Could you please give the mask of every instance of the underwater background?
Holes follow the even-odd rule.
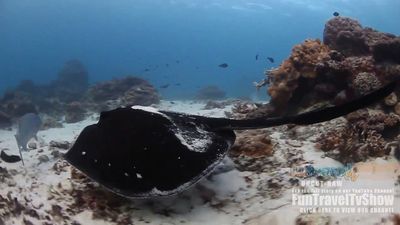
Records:
[[[264,100],[267,96],[264,91],[257,92],[252,83],[263,78],[265,70],[277,66],[286,58],[294,44],[302,42],[306,38],[322,38],[322,32],[325,22],[333,17],[332,13],[336,11],[342,16],[357,18],[363,25],[385,32],[400,35],[400,1],[396,0],[283,0],[279,1],[261,0],[129,0],[108,1],[70,0],[63,1],[41,0],[0,0],[0,25],[1,29],[0,42],[0,95],[6,90],[15,86],[22,80],[30,79],[39,84],[46,84],[55,79],[66,61],[73,59],[79,59],[88,70],[90,83],[131,75],[139,76],[147,80],[156,87],[169,84],[169,88],[158,89],[163,99],[181,99],[192,98],[200,87],[215,85],[226,91],[228,97],[249,97],[255,100]],[[226,68],[218,67],[223,63],[229,64]],[[274,57],[274,62],[267,61],[267,57]],[[258,53],[259,60],[254,59]]]

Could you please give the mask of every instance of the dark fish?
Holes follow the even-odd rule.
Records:
[[[181,86],[181,83],[175,83],[176,86]]]
[[[166,64],[166,67],[169,67],[169,64]]]
[[[166,111],[159,111],[151,107],[136,106],[116,109],[111,111],[101,113],[99,123],[85,127],[71,149],[66,153],[65,158],[69,163],[97,182],[119,195],[132,198],[146,198],[176,194],[183,191],[210,173],[224,159],[235,140],[235,134],[233,130],[257,129],[288,124],[307,125],[330,120],[380,101],[395,90],[397,84],[394,82],[353,101],[337,106],[332,106],[292,116],[268,118],[262,117],[253,119],[237,120],[222,118],[213,118]]]
[[[178,60],[176,60],[176,63],[179,64],[181,62]]]
[[[339,15],[339,13],[337,12],[335,12],[334,11],[333,16],[338,17]]]
[[[0,156],[0,158],[4,161],[8,163],[13,163],[21,161],[21,157],[16,155],[10,155],[6,154],[2,149]]]
[[[259,57],[258,53],[257,55],[256,53],[255,60],[257,61]]]
[[[274,58],[270,57],[267,57],[267,59],[270,63],[274,63],[275,59],[274,61]]]
[[[168,88],[170,84],[163,84],[165,85],[161,85],[160,88],[164,88],[162,89],[167,88]]]
[[[148,72],[151,70],[147,68],[143,71]]]
[[[222,68],[227,68],[228,66],[228,64],[227,63],[223,63],[219,65],[218,66]]]

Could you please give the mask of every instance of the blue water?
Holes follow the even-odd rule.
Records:
[[[214,0],[62,0],[0,0],[0,94],[7,88],[14,86],[22,79],[30,79],[37,83],[46,83],[55,79],[64,62],[70,59],[80,59],[89,70],[91,83],[127,75],[135,75],[145,78],[157,87],[169,83],[181,83],[181,85],[159,90],[164,98],[191,98],[198,88],[210,84],[218,85],[232,97],[253,96],[257,94],[251,82],[262,79],[264,70],[278,66],[280,62],[288,56],[293,45],[301,42],[307,38],[321,38],[325,22],[337,11],[343,16],[348,16],[357,19],[365,26],[369,26],[379,30],[400,35],[400,0],[394,0]],[[275,57],[275,63],[267,63],[267,56]],[[222,63],[228,63],[229,67],[224,69],[217,66]],[[265,91],[261,91],[258,96],[266,98]],[[260,59],[255,62],[255,56],[258,52]],[[143,72],[147,68],[152,70],[148,72]]]

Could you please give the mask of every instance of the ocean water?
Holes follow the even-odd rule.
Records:
[[[293,45],[301,42],[307,38],[321,38],[325,22],[337,11],[341,15],[358,19],[365,26],[369,26],[379,30],[400,35],[400,0],[194,0],[119,0],[115,1],[69,0],[62,1],[46,0],[0,0],[0,93],[18,84],[21,80],[30,79],[39,84],[44,84],[54,80],[65,62],[70,59],[79,59],[88,69],[91,83],[127,75],[134,75],[144,78],[157,87],[164,84],[172,84],[169,88],[159,90],[164,99],[181,99],[193,97],[199,88],[208,85],[216,85],[225,91],[229,97],[251,97],[255,99],[267,99],[265,91],[256,92],[252,82],[261,80],[265,70],[277,66],[288,56]],[[265,57],[273,57],[276,61],[270,64]],[[228,63],[228,68],[217,67],[222,63]],[[255,54],[259,54],[259,60],[255,60]]]

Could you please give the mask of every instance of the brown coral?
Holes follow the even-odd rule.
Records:
[[[267,80],[269,84],[268,91],[271,99],[268,107],[260,107],[254,112],[249,113],[248,118],[257,115],[279,116],[286,114],[294,114],[321,102],[326,102],[332,104],[342,104],[379,87],[391,81],[400,75],[400,37],[391,34],[380,32],[370,28],[365,28],[356,20],[343,17],[335,17],[326,23],[324,31],[323,43],[317,40],[307,40],[303,43],[294,47],[290,56],[277,68],[266,71]],[[260,85],[266,84],[263,81]],[[395,92],[399,94],[400,90]]]
[[[371,73],[363,72],[362,73],[358,73],[355,77],[352,83],[352,85],[354,89],[358,94],[363,95],[364,95],[374,90],[379,89],[382,85],[378,78],[377,78],[375,74]]]
[[[282,64],[279,68],[272,70],[266,72],[272,82],[268,90],[271,97],[271,103],[277,107],[277,110],[282,110],[292,97],[295,91],[298,87],[301,79],[313,79],[317,77],[317,73],[316,66],[330,58],[330,49],[318,40],[307,40],[299,45],[297,45],[293,48],[291,56],[286,60]]]
[[[269,134],[265,131],[257,131],[251,130],[253,131],[245,131],[238,133],[237,138],[230,152],[231,155],[235,157],[241,155],[248,156],[254,158],[267,156],[271,156],[273,153],[273,145],[270,138],[269,139]]]
[[[386,148],[387,142],[392,140],[397,132],[397,127],[400,122],[400,117],[394,114],[385,114],[381,112],[376,114],[372,115],[366,110],[362,110],[350,114],[346,117],[347,121],[346,125],[343,127],[334,129],[324,134],[322,134],[318,140],[318,146],[321,150],[332,153],[332,156],[345,163],[363,161],[370,157],[379,157],[389,153]],[[335,155],[334,151],[339,151]]]

